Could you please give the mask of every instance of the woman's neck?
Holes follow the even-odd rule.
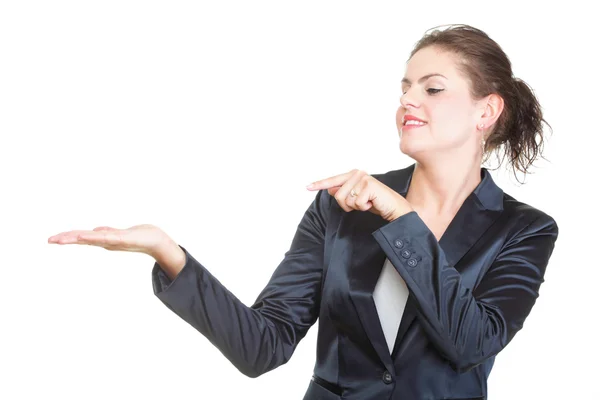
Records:
[[[427,210],[428,214],[440,215],[455,214],[466,199],[473,191],[481,181],[481,162],[465,163],[461,164],[454,162],[448,164],[438,163],[423,164],[416,162],[409,188],[406,198],[416,210]]]

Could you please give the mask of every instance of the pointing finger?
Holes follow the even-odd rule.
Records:
[[[307,186],[307,189],[311,190],[315,190],[328,189],[334,187],[342,186],[357,170],[352,170],[352,171],[342,174],[327,178],[322,180],[316,181]]]

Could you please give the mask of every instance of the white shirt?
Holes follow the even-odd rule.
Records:
[[[390,353],[392,352],[402,316],[407,300],[409,292],[405,282],[387,257],[375,287],[373,294],[375,304],[382,328]]]

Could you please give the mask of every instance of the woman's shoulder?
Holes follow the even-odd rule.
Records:
[[[503,209],[506,216],[511,216],[515,218],[520,218],[530,222],[539,219],[549,221],[554,219],[549,213],[539,208],[525,202],[518,200],[514,197],[504,192],[503,197]]]
[[[504,192],[503,197],[503,209],[500,217],[505,225],[513,226],[514,234],[519,236],[528,232],[540,232],[551,231],[558,235],[558,225],[555,219],[547,212],[539,208],[525,202],[516,199],[510,195]]]

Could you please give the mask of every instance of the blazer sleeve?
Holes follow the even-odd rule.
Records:
[[[455,268],[449,267],[443,251],[435,237],[420,218],[416,212],[410,212],[375,231],[373,235],[406,283],[416,302],[423,328],[440,353],[449,360],[454,369],[461,372],[466,371],[495,355],[507,345],[522,327],[538,296],[539,287],[544,280],[544,273],[558,235],[558,227],[554,219],[546,215],[538,217],[505,244],[477,287],[472,291],[462,284],[461,275]],[[411,236],[411,244],[422,257],[417,265],[401,256],[401,251],[393,246],[395,238]]]
[[[307,209],[298,226],[289,249],[252,306],[246,306],[219,281],[180,244],[180,248],[186,253],[186,263],[172,282],[156,261],[152,270],[152,280],[154,293],[162,303],[206,337],[241,372],[250,377],[256,377],[287,362],[298,344],[318,318],[326,225],[331,204],[331,196],[325,191],[321,190]]]

